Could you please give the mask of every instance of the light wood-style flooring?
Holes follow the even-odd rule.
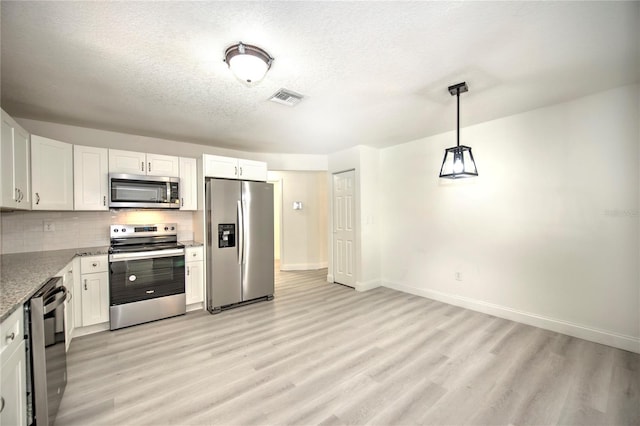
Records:
[[[384,288],[361,293],[342,286],[325,282],[326,270],[277,273],[276,300],[247,306],[216,315],[200,312],[125,329],[78,338],[72,342],[68,360],[68,384],[55,425],[292,425],[399,425],[422,424],[445,425],[548,425],[552,424],[595,425],[640,425],[640,355]]]

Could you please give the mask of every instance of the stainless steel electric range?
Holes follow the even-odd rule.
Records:
[[[184,246],[177,242],[177,223],[138,225],[110,225],[109,271],[110,293],[110,326],[112,330],[178,315],[184,314],[186,310],[185,287],[185,269]]]

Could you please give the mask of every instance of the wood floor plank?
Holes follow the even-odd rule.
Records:
[[[386,288],[362,292],[326,282],[327,270],[277,272],[275,299],[211,315],[204,311],[110,332],[103,332],[73,340],[68,357],[68,383],[55,425],[403,425],[440,424],[503,425],[592,424],[625,425],[640,424],[640,355],[627,352]]]

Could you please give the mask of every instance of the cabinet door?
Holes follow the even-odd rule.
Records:
[[[204,168],[206,177],[213,177],[234,179],[238,179],[238,160],[234,158],[209,155],[204,155]]]
[[[186,264],[185,290],[186,294],[186,303],[187,305],[195,303],[199,303],[204,301],[204,286],[203,263],[202,261],[197,261],[195,262],[187,262]]]
[[[39,136],[32,135],[31,140],[32,175],[32,210],[73,210],[73,159],[72,145],[70,144]]]
[[[29,133],[17,125],[14,129],[14,156],[15,178],[15,183],[21,195],[18,206],[21,209],[31,209],[31,172],[30,137]]]
[[[0,425],[26,425],[26,396],[27,392],[26,387],[26,367],[25,344],[24,339],[15,350],[9,355],[7,359],[3,358],[0,370],[0,395],[4,406],[0,412]]]
[[[258,161],[238,159],[239,179],[257,181],[267,181],[267,163]]]
[[[184,158],[180,157],[180,189],[181,205],[180,210],[197,210],[197,178],[196,159],[192,158]]]
[[[101,272],[103,273],[87,274],[82,275],[82,325],[86,327],[92,325],[107,322],[109,321],[109,301],[108,272]]]
[[[109,173],[121,173],[137,175],[146,175],[146,154],[144,153],[109,149],[109,161],[108,163]]]
[[[108,210],[107,200],[108,190],[108,150],[105,148],[98,148],[74,145],[74,210]]]
[[[179,168],[179,157],[155,154],[146,153],[147,169],[147,175],[153,176],[174,177],[180,177]]]
[[[31,209],[30,170],[30,139],[29,134],[14,121],[6,112],[2,111],[2,123],[0,157],[0,206],[4,207],[20,209]]]

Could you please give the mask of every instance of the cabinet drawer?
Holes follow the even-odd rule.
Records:
[[[93,256],[81,257],[81,272],[82,274],[102,272],[108,272],[108,255],[100,255],[98,256]]]
[[[10,354],[24,339],[23,325],[24,321],[24,311],[21,305],[19,308],[0,324],[0,351],[3,361],[7,354]]]
[[[203,247],[201,246],[199,247],[194,247],[186,248],[185,253],[185,262],[198,261],[202,261],[204,256],[203,255]]]

